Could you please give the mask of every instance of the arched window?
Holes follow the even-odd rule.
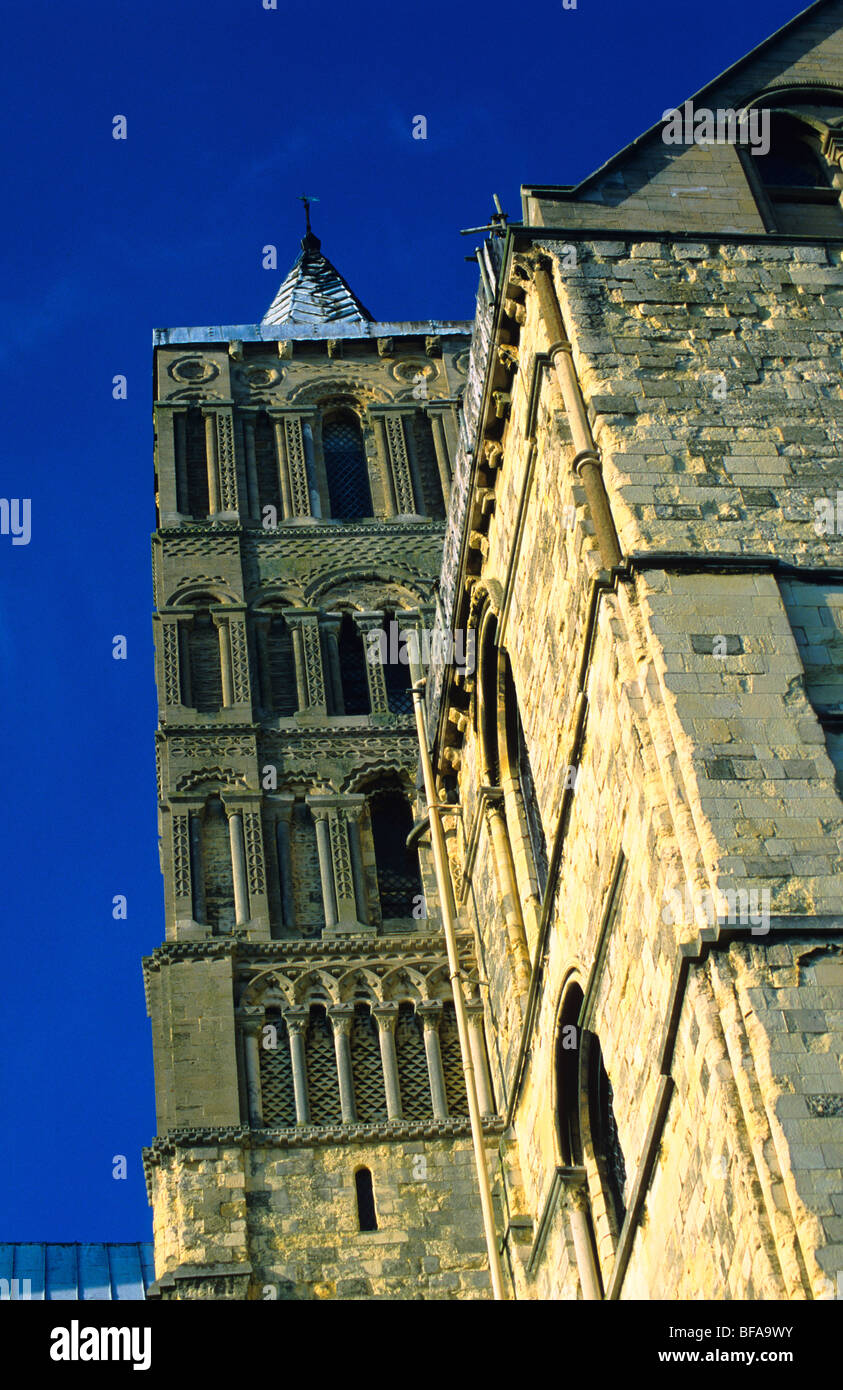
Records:
[[[282,614],[274,614],[269,621],[266,637],[267,645],[266,649],[268,669],[265,673],[267,707],[277,717],[288,717],[296,713],[298,705],[292,635],[289,627]]]
[[[351,615],[345,612],[342,618],[338,639],[341,684],[345,715],[369,714],[370,710],[370,702],[366,668],[366,655],[362,638]]]
[[[195,613],[187,635],[187,660],[189,676],[189,700],[185,702],[200,712],[214,712],[222,708],[223,699],[220,643],[218,630],[209,611],[200,610]]]
[[[517,695],[508,656],[504,653],[504,704],[507,753],[510,767],[517,781],[528,832],[534,867],[540,894],[543,898],[548,876],[548,865],[546,841],[534,783],[528,747],[521,719]]]
[[[374,1231],[378,1229],[375,1209],[372,1174],[370,1170],[366,1167],[358,1169],[355,1173],[355,1183],[357,1203],[358,1223],[361,1232]]]
[[[324,911],[315,825],[310,808],[302,799],[294,803],[290,820],[290,853],[289,896],[292,901],[292,917],[297,930],[304,936],[319,934],[324,924]]]
[[[207,802],[202,820],[202,866],[206,920],[208,926],[217,934],[230,932],[235,926],[235,908],[228,818],[219,796],[212,796]]]
[[[388,1118],[382,1065],[377,1024],[367,1004],[357,1004],[353,1016],[351,1034],[351,1053],[355,1101],[358,1121],[362,1123],[377,1122]]]
[[[296,1117],[294,1091],[289,1040],[286,1023],[279,1010],[268,1010],[265,1017],[265,1025],[261,1031],[259,1061],[263,1123],[269,1127],[283,1127],[296,1125]]]
[[[305,1052],[311,1122],[316,1125],[340,1124],[342,1120],[333,1033],[324,1005],[311,1006],[305,1041]]]
[[[571,984],[566,991],[559,1019],[556,1048],[557,1121],[562,1159],[566,1166],[580,1166],[584,1162],[579,1111],[581,1090],[580,1080],[581,1032],[579,1025],[579,1017],[583,1002],[583,990],[576,984]]]
[[[413,704],[410,666],[399,658],[403,649],[407,656],[406,643],[399,638],[401,633],[400,616],[387,611],[384,615],[384,629],[387,635],[387,660],[384,666],[384,675],[388,705],[390,712],[398,714],[413,714]],[[396,624],[395,641],[391,641],[392,623]],[[393,655],[400,659],[393,660]]]
[[[331,415],[323,422],[322,433],[323,454],[329,494],[331,516],[338,519],[353,519],[372,516],[373,510],[364,443],[359,421],[352,411],[345,410]]]
[[[255,421],[254,439],[256,476],[259,506],[262,515],[264,507],[271,506],[275,508],[276,517],[281,517],[281,503],[279,479],[279,472],[273,423],[265,412],[260,412]]]
[[[819,137],[811,125],[788,113],[770,112],[770,149],[766,154],[748,155],[763,190],[777,232],[804,235],[843,235],[843,210],[840,206],[839,193],[832,185],[832,172],[821,152]]]
[[[626,1212],[625,1198],[626,1170],[615,1118],[613,1090],[606,1071],[598,1038],[592,1033],[589,1037],[588,1081],[589,1122],[594,1153],[603,1185],[612,1204],[617,1231],[622,1227]]]
[[[200,409],[191,407],[187,412],[185,431],[185,467],[184,472],[187,485],[187,512],[195,519],[204,519],[208,517],[210,508],[206,442],[205,420]]]
[[[413,826],[412,814],[406,797],[399,788],[386,786],[371,794],[369,804],[382,918],[411,918],[414,901],[422,892],[417,853],[407,849],[406,840]]]

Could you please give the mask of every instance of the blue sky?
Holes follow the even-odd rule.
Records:
[[[302,192],[318,195],[313,221],[326,253],[378,319],[469,318],[477,273],[464,261],[475,243],[458,230],[486,222],[496,192],[513,220],[520,216],[519,184],[575,182],[798,12],[794,0],[766,0],[765,6],[579,0],[575,11],[549,0],[525,7],[460,0],[452,7],[326,0],[318,6],[257,0],[79,1],[69,7],[32,0],[5,11],[0,162],[6,256],[0,286],[1,497],[32,499],[32,536],[27,546],[0,534],[0,687],[5,795],[2,800],[4,980],[0,1041],[2,1152],[0,1240],[120,1240],[148,1239],[151,1229],[139,1153],[155,1132],[150,1038],[139,963],[163,934],[162,886],[158,866],[153,744],[155,724],[149,535],[154,524],[151,410],[152,327],[255,322],[300,249]],[[279,273],[261,269],[261,247],[278,245]],[[115,893],[128,898],[127,921],[111,917]],[[112,400],[112,378],[127,376],[127,400]],[[427,116],[428,140],[412,139],[412,119]],[[128,139],[111,139],[116,114],[126,115]],[[111,658],[116,633],[127,637],[127,660]],[[128,1157],[126,1180],[111,1176],[115,1154]]]

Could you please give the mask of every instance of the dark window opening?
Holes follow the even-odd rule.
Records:
[[[219,633],[210,614],[206,611],[195,613],[188,637],[189,681],[192,707],[201,712],[214,712],[221,709],[223,700],[220,644]]]
[[[281,516],[281,503],[278,464],[273,423],[265,413],[261,412],[256,418],[254,435],[255,461],[259,506],[262,514],[266,506],[274,506],[277,518]]]
[[[408,657],[413,639],[407,629],[407,639],[401,639],[402,629],[397,615],[387,612],[384,616],[384,630],[387,636],[387,660],[384,666],[384,673],[388,707],[390,712],[398,714],[413,714],[413,702],[409,661],[405,662],[400,659],[401,653]],[[394,643],[392,639],[392,623],[396,624]],[[393,660],[393,656],[400,658]]]
[[[199,409],[188,409],[185,427],[185,445],[186,451],[185,468],[188,496],[188,512],[194,519],[203,519],[208,517],[210,508],[206,442],[206,433],[205,420]]]
[[[414,901],[421,893],[421,883],[416,852],[406,848],[406,840],[413,826],[411,810],[406,797],[397,789],[386,789],[374,794],[370,802],[370,812],[375,854],[378,887],[383,919],[411,917]]]
[[[579,1118],[581,1033],[578,1022],[584,995],[579,985],[571,985],[566,992],[560,1016],[556,1047],[557,1114],[562,1159],[566,1165],[579,1166],[584,1162]]]
[[[374,1231],[378,1229],[375,1209],[372,1174],[366,1167],[356,1170],[355,1179],[359,1230],[363,1232]]]
[[[349,410],[324,421],[322,432],[323,454],[329,493],[331,516],[337,519],[354,519],[371,516],[373,511],[366,456],[362,432],[357,418]]]
[[[297,712],[298,705],[292,637],[289,627],[282,616],[275,616],[271,620],[267,636],[267,651],[269,667],[269,707],[274,714],[280,717],[289,717]]]
[[[775,230],[782,233],[843,235],[843,210],[840,206],[839,193],[832,185],[831,170],[821,153],[818,137],[811,126],[787,114],[772,112],[770,119],[770,150],[765,154],[747,155],[761,183],[775,222]]]
[[[345,714],[350,715],[368,714],[370,710],[370,702],[366,668],[366,655],[362,638],[350,614],[343,614],[338,639],[338,644],[342,693]]]
[[[500,766],[498,740],[498,716],[497,683],[498,651],[495,641],[497,623],[494,618],[489,618],[484,626],[480,662],[480,732],[485,764],[485,775],[493,786],[500,785]]]

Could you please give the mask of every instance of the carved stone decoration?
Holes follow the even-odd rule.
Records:
[[[163,638],[162,643],[163,655],[165,702],[167,706],[178,706],[181,702],[180,674],[179,665],[179,637],[177,621],[171,620],[163,622]]]
[[[249,702],[250,696],[247,637],[245,621],[242,617],[231,615],[228,620],[232,667],[233,700],[235,704]]]
[[[187,758],[204,758],[212,756],[249,757],[254,751],[254,738],[247,736],[225,735],[189,736],[174,736],[168,739],[168,747],[172,756]]]
[[[337,898],[354,901],[354,890],[351,859],[349,851],[347,825],[343,815],[336,811],[329,816],[331,850]]]
[[[204,785],[234,788],[248,788],[247,776],[231,768],[217,766],[191,770],[177,780],[175,790],[182,794],[193,791]]]
[[[291,493],[294,516],[312,516],[309,482],[307,472],[305,450],[301,418],[297,416],[287,416],[285,420],[285,440]]]
[[[221,506],[222,510],[236,512],[238,507],[235,453],[234,444],[233,417],[230,411],[216,411],[217,440]]]
[[[173,814],[172,819],[172,836],[174,891],[177,899],[190,899],[191,893],[189,816],[185,814]]]
[[[400,414],[390,412],[383,414],[388,444],[390,465],[393,477],[397,505],[399,514],[414,514],[416,510],[403,418]]]
[[[263,895],[265,891],[265,881],[262,831],[260,813],[256,811],[248,811],[243,816],[249,892],[253,895]]]
[[[324,708],[326,702],[319,627],[317,620],[303,620],[301,627],[303,644],[308,709]]]

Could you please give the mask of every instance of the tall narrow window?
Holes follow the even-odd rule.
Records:
[[[405,642],[400,639],[401,628],[399,615],[386,612],[384,616],[384,629],[387,635],[387,659],[384,669],[385,682],[389,711],[398,714],[413,714],[413,703],[409,663],[399,659],[403,649],[406,656]],[[391,623],[396,625],[395,641],[393,643]],[[392,660],[393,656],[397,656],[399,660]]]
[[[372,1174],[368,1168],[359,1168],[355,1174],[355,1182],[357,1203],[358,1223],[361,1232],[374,1231],[378,1229],[375,1209]]]
[[[366,656],[362,638],[350,614],[346,613],[342,619],[338,640],[341,682],[345,715],[369,714],[370,704],[366,668]]]
[[[193,707],[200,712],[213,712],[222,708],[222,677],[219,633],[208,610],[199,610],[194,616],[188,639],[190,689]]]
[[[418,472],[422,495],[421,501],[424,515],[437,519],[443,519],[445,515],[444,500],[437,462],[431,422],[422,411],[416,411],[411,419],[410,427],[418,468]]]
[[[215,934],[229,933],[235,927],[235,910],[229,829],[227,815],[218,795],[209,799],[204,812],[202,830],[202,853],[206,917],[207,923]]]
[[[506,733],[510,765],[516,774],[526,821],[536,876],[540,894],[543,898],[548,876],[547,847],[536,793],[526,739],[521,719],[516,690],[508,657],[505,657],[505,691]]]
[[[498,649],[495,642],[497,623],[494,616],[489,615],[484,622],[482,629],[479,670],[479,728],[484,765],[484,776],[491,786],[500,786],[500,762],[498,740],[498,704],[497,691]]]
[[[276,516],[281,517],[281,503],[279,481],[279,473],[273,423],[265,412],[259,412],[255,422],[255,459],[259,505],[262,514],[265,506],[275,507]]]
[[[384,788],[374,793],[369,801],[382,919],[411,917],[415,898],[421,894],[421,884],[416,851],[406,849],[406,841],[413,824],[409,803],[403,793],[396,788]]]
[[[840,206],[839,191],[832,186],[831,171],[820,150],[818,137],[811,126],[788,114],[773,112],[770,116],[770,148],[768,153],[754,156],[748,155],[764,189],[778,232],[822,236],[843,234],[843,211]]]
[[[560,1014],[556,1052],[557,1113],[561,1154],[564,1164],[571,1166],[582,1165],[583,1153],[579,1113],[581,1036],[579,1017],[583,1002],[583,991],[576,983],[567,989]]]
[[[186,458],[186,473],[188,496],[188,511],[194,519],[206,519],[209,514],[209,495],[205,420],[199,408],[192,408],[187,411],[185,434]]]
[[[373,510],[363,436],[357,417],[350,411],[342,411],[324,420],[322,432],[323,452],[330,502],[331,516],[338,519],[353,519],[372,516]]]
[[[292,636],[288,625],[281,614],[272,617],[267,635],[267,650],[269,666],[268,681],[270,689],[272,713],[280,717],[287,717],[296,713],[298,706]]]

